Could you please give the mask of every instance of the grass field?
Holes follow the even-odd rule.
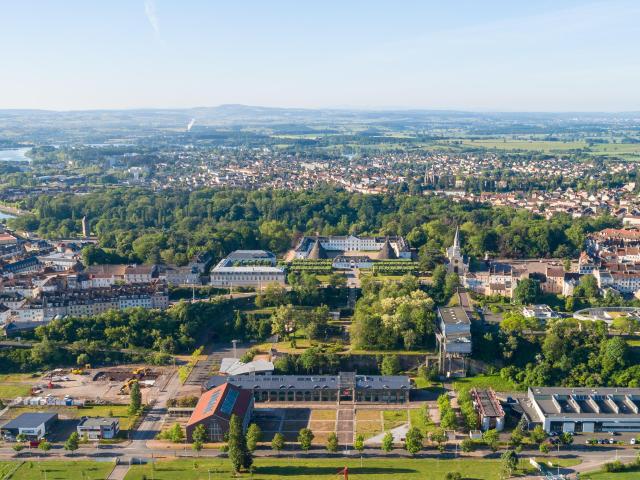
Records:
[[[2,419],[3,421],[15,418],[23,413],[30,413],[39,411],[56,412],[63,418],[74,419],[78,419],[83,416],[90,417],[114,416],[120,419],[120,428],[122,432],[128,430],[135,419],[128,416],[128,405],[97,405],[95,406],[78,407],[56,406],[45,406],[23,407],[10,408],[6,415]]]
[[[591,473],[582,474],[580,477],[582,479],[597,480],[635,480],[640,478],[640,467],[636,467],[623,472],[619,472],[611,473],[602,471]]]
[[[383,413],[383,427],[385,431],[398,427],[409,422],[408,414],[407,410],[384,410]]]
[[[531,141],[527,140],[495,139],[486,139],[472,140],[465,139],[459,140],[464,146],[471,147],[478,147],[490,149],[505,150],[520,150],[550,152],[557,151],[565,151],[581,149],[585,149],[589,146],[584,142],[543,141],[541,140],[535,140]]]
[[[70,461],[61,461],[53,460],[38,462],[26,461],[20,466],[10,478],[13,480],[40,480],[45,478],[45,470],[47,480],[69,480],[73,479],[86,480],[105,480],[115,465],[111,462],[97,462],[76,460]]]
[[[477,388],[486,388],[490,387],[497,391],[502,392],[513,391],[517,390],[516,386],[511,381],[503,379],[500,375],[496,374],[492,375],[479,375],[471,377],[460,378],[454,382],[454,390]]]
[[[9,400],[19,396],[28,396],[31,390],[32,385],[35,383],[36,378],[30,374],[2,374],[0,377],[0,399]]]
[[[410,422],[411,427],[417,427],[425,435],[434,430],[435,429],[435,425],[433,421],[425,416],[425,411],[422,408],[418,409],[413,409],[409,410],[409,414]]]
[[[255,480],[279,480],[284,478],[310,480],[325,480],[338,478],[336,473],[347,465],[350,480],[424,480],[443,480],[447,472],[459,471],[465,479],[491,480],[499,478],[500,462],[496,460],[479,460],[466,458],[462,460],[416,459],[401,458],[397,459],[365,459],[361,468],[360,459],[342,458],[336,459],[316,458],[312,459],[270,458],[258,458],[255,462],[255,473],[251,475],[245,473],[239,478],[251,478]],[[192,460],[178,460],[163,462],[156,462],[153,476],[154,480],[208,480],[210,469],[212,479],[230,478],[229,461],[225,459],[195,460],[196,469]],[[151,465],[140,466],[136,465],[128,473],[124,480],[142,480],[143,476],[152,478]]]
[[[318,421],[335,421],[336,417],[336,410],[318,409],[313,409],[311,415],[311,420]]]

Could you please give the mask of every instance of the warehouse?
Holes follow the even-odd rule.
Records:
[[[20,434],[24,434],[28,440],[39,440],[45,436],[49,431],[51,427],[58,419],[58,413],[46,412],[48,413],[24,413],[11,420],[1,427],[3,438],[15,440]]]
[[[212,377],[204,387],[209,389],[228,382],[245,390],[252,391],[255,402],[336,402],[401,403],[408,403],[411,387],[411,383],[409,378],[405,376],[383,376],[357,375],[353,372],[340,372],[338,376],[314,375],[305,376],[297,375],[248,375],[224,377],[218,376]]]
[[[556,432],[586,433],[599,432],[629,432],[640,431],[640,388],[568,388],[546,387],[533,387],[528,389],[527,398],[520,400],[520,404],[530,425],[541,424],[547,433]]]

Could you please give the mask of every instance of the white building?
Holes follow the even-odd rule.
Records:
[[[286,278],[284,268],[276,266],[276,258],[273,253],[261,250],[239,250],[232,253],[222,260],[211,270],[210,279],[211,286],[215,286],[228,288],[239,287],[256,287],[261,289],[272,283],[285,284]]]
[[[603,432],[640,432],[640,388],[570,388],[548,387],[532,387],[528,389],[527,398],[520,400],[520,404],[530,425],[541,424],[546,433],[557,432],[582,432],[586,433]]]

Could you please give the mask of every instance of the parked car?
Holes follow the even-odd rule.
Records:
[[[636,438],[631,438],[630,440],[630,444],[633,445],[637,444],[636,443]]]

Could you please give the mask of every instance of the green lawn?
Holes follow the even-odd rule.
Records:
[[[435,425],[433,421],[425,416],[424,408],[414,409],[409,410],[410,426],[419,428],[421,432],[425,435],[434,430],[435,429]]]
[[[37,377],[30,374],[0,374],[0,399],[10,400],[20,396],[28,396],[31,390],[31,386],[34,384]]]
[[[404,424],[408,422],[408,414],[407,410],[384,410],[383,413],[383,420],[384,422],[383,427],[385,431],[395,428]]]
[[[41,411],[48,411],[57,412],[62,418],[71,418],[76,419],[84,416],[91,417],[100,417],[112,415],[120,419],[120,427],[121,431],[125,431],[129,429],[136,418],[128,416],[128,405],[96,405],[94,406],[79,407],[61,406],[40,406],[28,407],[26,406],[11,408],[9,410],[2,420],[8,420],[14,418],[23,413],[29,413]]]
[[[640,467],[635,467],[635,468],[622,472],[609,473],[601,471],[592,473],[582,474],[580,478],[582,479],[597,480],[634,480],[640,478]]]
[[[479,375],[471,377],[460,378],[454,382],[454,390],[477,388],[486,388],[490,387],[499,392],[505,392],[517,390],[516,386],[511,381],[503,379],[499,374],[495,374],[491,375]]]
[[[40,462],[34,461],[27,461],[22,464],[15,473],[11,476],[11,480],[38,480],[45,479],[44,474],[45,470],[47,480],[69,480],[73,479],[86,480],[105,480],[115,465],[111,462],[97,462],[77,460],[63,461],[53,460]]]
[[[391,459],[365,459],[362,468],[359,459],[348,458],[330,459],[322,458],[306,459],[294,458],[258,458],[255,462],[256,470],[252,477],[246,473],[239,478],[251,478],[255,480],[278,480],[283,479],[325,480],[339,478],[336,473],[345,467],[349,467],[349,479],[354,480],[424,480],[443,480],[447,472],[460,472],[465,479],[499,479],[500,464],[499,460],[480,460],[467,458],[460,460],[420,459],[395,458]],[[196,469],[193,460],[176,460],[156,463],[152,478],[152,465],[133,466],[125,478],[127,480],[142,480],[144,474],[147,479],[164,480],[208,480],[210,469],[212,479],[230,478],[229,459],[195,459]]]

